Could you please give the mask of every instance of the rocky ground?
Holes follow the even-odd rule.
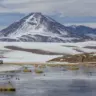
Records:
[[[96,62],[96,54],[94,53],[86,53],[82,54],[78,54],[74,55],[69,55],[56,58],[53,59],[48,61],[49,62],[53,61],[60,62],[68,62],[72,63],[85,62]]]

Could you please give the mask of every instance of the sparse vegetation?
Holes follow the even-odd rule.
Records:
[[[56,58],[53,59],[48,61],[49,62],[68,62],[72,63],[85,62],[96,62],[96,55],[93,55],[96,53],[85,53],[83,54],[71,55],[64,57],[64,56]]]
[[[79,68],[77,67],[69,67],[68,70],[79,70]]]
[[[36,73],[40,74],[44,72],[43,71],[38,69],[36,69],[35,72]]]

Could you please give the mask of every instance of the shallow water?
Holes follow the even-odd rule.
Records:
[[[16,81],[14,80],[12,81],[17,90],[15,91],[17,92],[10,93],[12,92],[8,93],[0,93],[0,96],[96,96],[96,80],[80,79],[47,79],[49,80],[42,78],[44,79],[34,79],[32,75],[30,74],[23,74],[21,78],[20,77],[20,81]],[[58,76],[57,78],[59,78]],[[21,74],[20,75],[21,77]]]
[[[38,75],[32,72],[33,73],[22,73],[22,72],[17,75],[16,76],[20,78],[20,80],[16,80],[16,77],[15,77],[12,79],[11,80],[13,84],[16,88],[16,92],[14,92],[0,93],[0,96],[96,96],[96,74],[95,72],[91,72],[91,75],[90,73],[86,73],[81,70],[75,71],[62,71],[62,69],[60,68],[52,68],[48,67],[44,69],[44,74]]]

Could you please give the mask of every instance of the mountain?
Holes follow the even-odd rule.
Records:
[[[20,41],[27,42],[74,42],[90,40],[96,40],[96,29],[90,28],[91,27],[79,26],[70,26],[68,27],[61,24],[57,22],[51,18],[40,13],[31,13],[27,16],[26,16],[17,22],[15,22],[6,28],[0,31],[0,41],[7,41],[11,42],[15,41],[20,42]]]

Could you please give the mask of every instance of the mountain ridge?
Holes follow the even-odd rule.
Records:
[[[89,40],[96,40],[96,29],[88,27],[82,26],[75,26],[77,27],[70,26],[72,27],[68,26],[65,26],[59,23],[53,19],[49,17],[44,15],[41,13],[30,13],[30,14],[19,20],[20,21],[15,22],[6,28],[0,31],[0,41],[4,41],[15,42],[13,41],[20,42],[79,42]]]

